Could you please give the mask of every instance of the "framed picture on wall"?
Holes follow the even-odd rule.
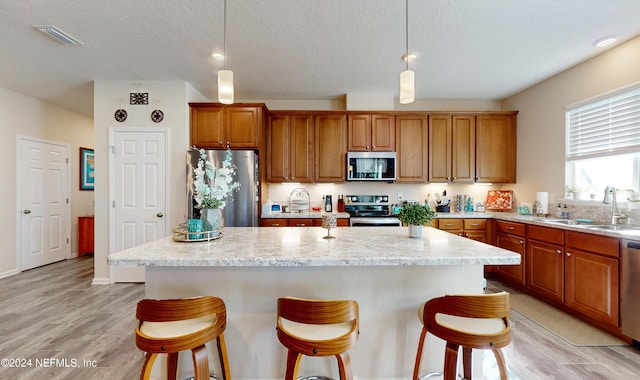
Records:
[[[79,190],[94,190],[94,150],[92,149],[80,147],[80,183]]]

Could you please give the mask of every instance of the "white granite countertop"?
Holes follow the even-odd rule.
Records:
[[[494,218],[494,215],[488,213],[480,212],[455,212],[451,213],[439,212],[436,215],[435,219],[452,218]]]
[[[520,264],[520,255],[509,251],[425,226],[423,239],[409,238],[407,227],[341,227],[330,230],[335,239],[323,239],[328,230],[318,227],[226,227],[220,239],[207,242],[174,242],[171,236],[153,242],[108,255],[109,265],[122,266],[140,265],[151,266],[249,266],[253,267],[272,266],[394,266],[417,265],[426,266]]]
[[[285,213],[270,213],[272,214],[263,213],[261,216],[262,219],[277,219],[288,218],[286,219],[295,218],[321,218],[324,212],[289,212]],[[349,218],[350,216],[347,212],[336,212],[331,214],[337,215],[337,218]]]

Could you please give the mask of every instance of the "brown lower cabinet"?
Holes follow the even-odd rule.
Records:
[[[80,256],[86,253],[94,253],[94,216],[82,216],[78,218],[78,255]]]
[[[565,303],[573,309],[612,325],[619,326],[619,304],[620,294],[619,290],[620,278],[619,272],[620,256],[619,240],[614,238],[573,232],[566,232],[565,255]]]
[[[490,221],[486,219],[468,218],[464,219],[460,218],[437,218],[437,228],[451,233],[478,241],[488,243],[490,242],[489,237]]]
[[[619,305],[620,295],[619,289],[620,279],[619,273],[620,255],[619,240],[611,237],[506,221],[496,221],[496,245],[521,254],[523,259],[520,266],[499,266],[490,271],[492,275],[516,286],[520,289],[541,299],[609,332],[620,335]]]
[[[521,264],[517,265],[513,265],[495,266],[494,272],[503,278],[514,284],[525,285],[525,263],[526,259],[525,230],[525,225],[521,223],[516,223],[504,221],[496,221],[496,245],[501,248],[517,253],[521,256]]]
[[[261,227],[301,227],[318,226],[322,226],[322,218],[262,218],[261,221]],[[349,227],[349,218],[337,218],[337,227]]]
[[[526,260],[526,284],[529,290],[552,300],[559,302],[564,302],[564,231],[551,228],[527,225]]]

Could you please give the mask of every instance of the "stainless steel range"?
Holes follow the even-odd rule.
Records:
[[[392,214],[392,210],[389,204],[389,197],[386,195],[347,195],[345,198],[345,212],[349,213],[350,217],[350,226],[354,227],[361,226],[388,226],[390,227],[401,226],[401,223],[397,217]]]

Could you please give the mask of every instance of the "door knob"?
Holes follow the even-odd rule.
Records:
[[[157,215],[158,218],[162,218],[164,216],[162,212],[158,212]]]
[[[30,214],[31,212],[31,210],[26,209],[22,212],[25,214]]]

